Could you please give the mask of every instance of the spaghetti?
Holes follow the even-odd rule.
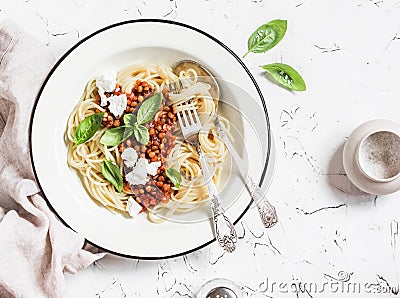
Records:
[[[137,142],[134,136],[115,146],[104,146],[100,141],[102,137],[109,128],[122,126],[122,116],[116,116],[110,112],[110,108],[103,104],[102,91],[96,85],[96,78],[89,81],[80,100],[73,110],[68,120],[66,134],[68,145],[67,161],[70,166],[78,171],[84,186],[92,198],[99,203],[112,211],[127,213],[127,201],[132,197],[148,212],[148,218],[153,222],[161,222],[175,213],[189,212],[202,206],[208,198],[207,190],[202,180],[202,173],[197,153],[193,146],[183,141],[179,128],[176,124],[175,114],[179,111],[196,108],[198,112],[203,125],[203,132],[198,136],[203,152],[208,156],[210,168],[214,170],[213,180],[218,189],[221,180],[222,164],[228,152],[225,146],[219,137],[216,129],[211,125],[210,116],[216,112],[216,105],[209,92],[209,85],[199,82],[197,74],[193,69],[182,72],[177,77],[170,67],[159,65],[131,65],[117,72],[115,89],[111,92],[105,92],[104,96],[117,96],[125,93],[127,102],[124,114],[137,112],[138,107],[157,90],[163,90],[163,104],[152,120],[147,126],[150,136],[149,143],[144,145]],[[122,192],[118,192],[110,182],[103,176],[101,166],[104,160],[108,160],[117,165],[122,173],[127,170],[121,155],[126,148],[134,148],[138,153],[140,157],[147,158],[149,162],[161,162],[162,166],[158,168],[156,175],[152,175],[148,183],[144,185],[131,186],[124,177],[124,186]],[[87,142],[74,146],[74,135],[78,126],[86,117],[97,113],[103,113],[102,125]],[[179,189],[175,186],[165,173],[166,167],[177,169],[182,175],[182,182]],[[168,85],[179,79],[185,87],[180,94],[168,94]],[[229,122],[222,118],[223,125],[229,132]]]

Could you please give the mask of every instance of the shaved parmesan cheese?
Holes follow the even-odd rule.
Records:
[[[147,165],[147,170],[148,174],[153,176],[157,174],[157,171],[160,166],[161,166],[161,162],[159,161],[157,162],[152,162]]]
[[[112,72],[110,71],[99,76],[96,80],[96,85],[97,87],[102,89],[105,92],[113,92],[116,86],[116,80],[117,74],[114,72]]]
[[[103,90],[100,86],[98,89],[98,92],[100,96],[101,101],[100,105],[102,106],[106,106],[108,102],[108,98],[107,97],[104,93],[105,93],[104,88]]]
[[[131,148],[126,148],[121,155],[122,159],[124,160],[124,164],[129,168],[132,168],[132,170],[126,174],[125,178],[130,185],[142,185],[146,184],[149,180],[148,175],[156,175],[158,169],[161,165],[161,161],[149,163],[146,158],[139,158],[138,160],[138,155],[135,149]]]
[[[143,176],[147,176],[147,170],[148,160],[145,158],[139,158],[134,169],[138,174],[138,175]]]
[[[144,177],[140,175],[135,171],[134,170],[130,172],[125,177],[127,181],[128,181],[130,185],[134,186],[135,185],[142,185],[146,184],[148,180],[147,176],[144,176]]]
[[[108,99],[104,93],[107,92],[113,92],[116,86],[116,78],[117,74],[114,72],[107,72],[107,73],[100,75],[96,80],[96,87],[98,87],[98,92],[100,96],[101,100],[101,101],[100,105],[103,106],[107,105]]]
[[[117,96],[112,96],[108,98],[109,103],[110,103],[108,107],[109,111],[117,117],[122,115],[124,112],[127,106],[127,99],[126,94],[122,94]]]
[[[122,159],[124,160],[124,164],[128,167],[134,167],[137,161],[138,157],[137,151],[135,149],[131,148],[126,148],[121,155]]]
[[[206,98],[207,99],[212,99],[211,95],[210,95],[209,91],[211,87],[208,83],[198,82],[194,84],[187,88],[182,90],[180,94],[169,93],[169,97],[175,105],[180,104],[189,100],[197,96],[201,96]]]
[[[129,214],[130,216],[134,218],[135,217],[139,214],[142,209],[142,206],[141,206],[131,197],[130,196],[127,202],[126,210]]]
[[[143,158],[139,158],[137,162],[135,167],[126,175],[126,179],[130,184],[131,185],[143,185],[147,183],[148,182],[147,173],[147,167],[148,163],[147,159]]]

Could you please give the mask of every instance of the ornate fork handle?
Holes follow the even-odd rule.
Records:
[[[246,171],[246,167],[227,136],[226,135],[217,115],[214,121],[214,125],[215,125],[218,131],[220,136],[224,142],[236,163],[240,173],[242,177],[245,181],[246,186],[254,202],[257,206],[259,214],[261,218],[263,224],[266,228],[270,228],[276,224],[278,220],[275,208],[270,204],[267,198],[263,193],[261,189],[257,184],[253,177],[249,176]]]
[[[222,208],[220,198],[218,192],[212,179],[212,175],[209,169],[201,149],[200,143],[196,140],[197,141],[192,142],[198,154],[200,162],[203,172],[205,182],[207,186],[209,195],[211,199],[211,207],[216,236],[217,241],[225,251],[229,252],[233,252],[236,248],[237,236],[235,229],[233,225],[229,219],[225,216],[223,206]]]

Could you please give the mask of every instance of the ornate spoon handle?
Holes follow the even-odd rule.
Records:
[[[261,189],[257,184],[253,177],[249,176],[246,180],[246,185],[253,199],[257,206],[259,214],[263,223],[266,228],[270,228],[276,224],[278,220],[275,208],[270,204],[267,198],[263,193]]]
[[[198,141],[192,142],[195,147],[199,157],[200,162],[203,172],[205,182],[207,186],[209,195],[211,199],[211,208],[212,212],[215,231],[217,240],[224,250],[231,253],[235,250],[237,239],[237,235],[234,227],[230,220],[226,216],[223,209],[218,192],[212,179],[212,175],[209,169]]]
[[[278,220],[275,208],[270,204],[267,198],[257,184],[254,178],[247,174],[246,167],[242,160],[234,148],[231,142],[224,132],[224,129],[220,123],[218,116],[214,119],[214,124],[218,130],[220,136],[224,142],[231,154],[236,164],[248,190],[256,205],[262,221],[265,227],[269,228],[275,225]]]

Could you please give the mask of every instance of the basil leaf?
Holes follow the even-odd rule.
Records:
[[[265,52],[269,50],[275,46],[281,41],[285,34],[287,29],[287,20],[273,20],[261,26],[249,37],[248,42],[248,51],[244,54],[243,58],[251,52],[256,53],[261,53]]]
[[[299,73],[289,65],[279,63],[275,63],[271,64],[260,66],[265,70],[280,84],[285,87],[292,90],[299,91],[306,91],[306,85],[303,79]]]
[[[159,92],[144,101],[140,107],[137,114],[137,123],[139,124],[143,124],[151,120],[159,109],[162,103],[162,101],[163,97],[161,92]]]
[[[167,168],[166,170],[166,174],[168,178],[169,178],[176,188],[180,188],[182,181],[182,177],[180,173],[180,172],[173,168]]]
[[[121,192],[123,187],[123,179],[122,174],[120,169],[117,165],[112,162],[108,160],[104,160],[102,163],[101,168],[102,175],[113,185],[118,192]]]
[[[140,124],[137,124],[133,127],[134,131],[134,135],[137,141],[142,144],[147,145],[149,141],[150,136],[149,135],[148,129],[144,126]]]
[[[136,115],[131,113],[127,114],[125,114],[123,118],[124,124],[127,126],[133,126],[136,122]]]
[[[74,147],[87,141],[93,136],[100,127],[102,122],[102,120],[104,113],[99,113],[88,116],[82,122],[80,122],[74,134],[74,140],[75,144]]]
[[[133,133],[133,128],[131,127],[122,126],[114,128],[113,128],[106,131],[100,140],[100,143],[107,146],[114,146],[118,145],[130,137]]]

